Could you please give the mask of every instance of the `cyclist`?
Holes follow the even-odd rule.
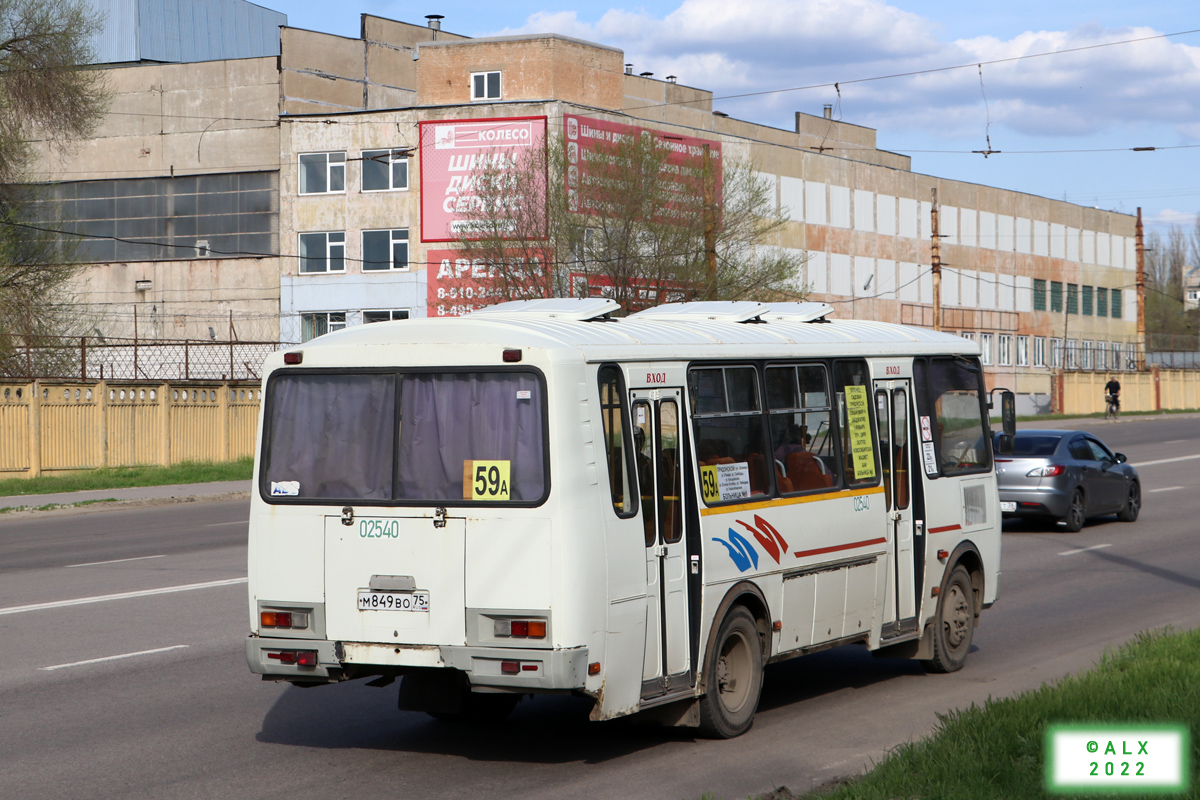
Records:
[[[1121,386],[1118,380],[1113,376],[1106,384],[1104,389],[1108,403],[1108,413],[1115,415],[1118,413],[1120,408],[1119,397]]]

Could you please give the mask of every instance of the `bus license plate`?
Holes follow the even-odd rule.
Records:
[[[359,590],[358,595],[358,610],[363,611],[388,610],[395,611],[424,612],[429,612],[429,592],[406,592],[402,593],[365,590]]]
[[[1000,510],[1003,512],[1015,512],[1017,506],[1016,502],[1000,501]]]

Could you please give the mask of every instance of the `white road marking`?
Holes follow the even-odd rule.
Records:
[[[236,521],[207,524],[199,527],[218,527],[236,525],[248,525],[248,522],[245,520],[238,520]]]
[[[1191,460],[1200,459],[1200,454],[1192,455],[1174,458],[1164,459],[1144,462],[1140,462],[1131,466],[1140,467]]]
[[[247,583],[248,577],[237,578],[137,591],[80,598],[69,600],[0,608],[0,616],[41,610],[47,610],[116,600],[127,599],[219,587]]]
[[[1181,440],[1170,440],[1163,443],[1165,444],[1182,443],[1184,442],[1190,441],[1192,441],[1187,439],[1183,439]]]
[[[71,565],[67,565],[63,568],[72,568],[122,563],[134,561],[154,559],[166,557],[165,555],[150,555],[152,556],[136,557],[97,562],[91,562]]]
[[[1104,548],[1111,547],[1111,544],[1100,544],[1097,545],[1081,548],[1065,551],[1057,554],[1061,556],[1071,555]]]
[[[1154,493],[1163,492],[1181,489],[1185,487],[1179,486],[1172,486],[1148,490],[1150,493]]]
[[[67,668],[82,666],[140,656],[154,654],[187,648],[190,647],[187,645],[172,646],[118,655],[98,658],[64,664],[50,666],[38,668],[43,671],[50,671]]]

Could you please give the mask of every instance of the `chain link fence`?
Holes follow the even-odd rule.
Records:
[[[24,380],[47,379],[94,380],[216,380],[223,381],[256,380],[261,377],[263,360],[272,352],[291,345],[275,342],[241,341],[120,339],[111,337],[31,337],[0,334],[0,378]]]

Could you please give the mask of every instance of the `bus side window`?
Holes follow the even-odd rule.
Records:
[[[773,460],[776,481],[780,494],[827,490],[837,485],[838,479],[833,444],[830,439],[828,389],[825,367],[819,363],[768,367],[765,371],[766,389]]]
[[[933,417],[933,433],[940,473],[945,476],[988,471],[992,467],[982,381],[982,372],[976,359],[956,358],[917,359],[914,363],[915,384],[918,388],[919,413]]]
[[[651,409],[649,403],[643,400],[633,402],[633,421],[634,453],[645,533],[645,546],[653,546],[657,540],[655,490],[654,485],[653,454],[654,440]]]
[[[738,500],[770,493],[772,453],[766,441],[757,370],[754,366],[732,366],[728,367],[694,368],[689,372],[689,391],[695,411],[693,418],[697,460],[703,485],[708,487],[703,496],[708,505]]]
[[[620,368],[607,364],[599,369],[599,388],[604,439],[613,507],[618,517],[627,518],[636,514],[638,493],[631,484],[631,472],[630,463],[632,454],[626,444],[630,441],[624,388]]]

